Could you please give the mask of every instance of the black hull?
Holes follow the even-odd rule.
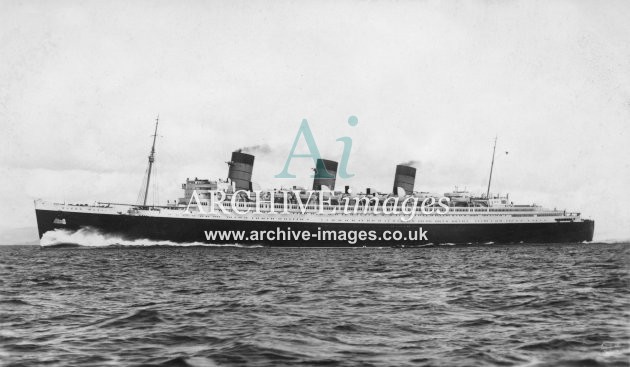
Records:
[[[36,214],[40,239],[47,232],[60,228],[74,231],[83,228],[91,228],[105,234],[118,236],[125,240],[147,239],[154,241],[170,241],[178,243],[189,243],[196,242],[218,244],[259,244],[271,246],[310,247],[334,246],[416,246],[431,243],[435,244],[442,243],[464,244],[471,243],[537,243],[548,242],[555,243],[592,241],[595,221],[589,220],[574,222],[541,223],[453,224],[422,224],[422,229],[426,234],[426,239],[420,237],[398,240],[382,240],[385,231],[401,231],[406,237],[408,233],[418,232],[419,224],[333,223],[214,220],[195,218],[171,218],[140,216],[99,214],[42,210],[36,210]],[[218,239],[208,240],[204,231],[252,231],[284,229],[289,228],[294,231],[308,231],[315,233],[318,229],[340,231],[374,231],[380,240],[357,240],[355,244],[345,240],[274,240],[276,241],[242,239],[237,241],[233,239],[225,240]]]

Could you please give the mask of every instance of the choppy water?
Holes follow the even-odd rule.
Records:
[[[233,365],[263,366],[304,365],[383,366],[426,365],[461,366],[485,365],[570,366],[627,365],[630,357],[630,247],[619,244],[584,244],[576,245],[542,245],[439,247],[416,249],[297,249],[201,247],[75,248],[0,247],[0,364],[17,366],[124,365],[194,366]]]

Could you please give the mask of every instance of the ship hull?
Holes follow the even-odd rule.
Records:
[[[40,239],[46,232],[58,229],[65,229],[71,231],[87,228],[109,235],[117,236],[124,240],[132,240],[145,239],[153,241],[168,241],[178,243],[230,244],[261,245],[283,247],[412,246],[446,243],[458,244],[479,243],[555,243],[593,241],[594,221],[588,220],[569,222],[531,223],[399,223],[395,224],[377,223],[340,223],[255,221],[237,220],[221,220],[205,218],[178,218],[129,215],[123,214],[117,215],[36,209],[36,214]],[[320,238],[312,237],[307,241],[281,237],[277,232],[290,230],[294,232],[307,231],[315,235],[319,232]],[[244,233],[242,238],[208,238],[208,232],[229,231]],[[262,231],[275,231],[277,236],[273,241],[266,238],[250,238],[250,234]],[[374,237],[362,240],[356,234],[362,231],[372,232]],[[331,234],[326,238],[321,234],[325,231],[335,231],[335,239]],[[398,231],[404,238],[391,239],[392,233]]]

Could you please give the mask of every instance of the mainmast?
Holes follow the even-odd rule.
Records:
[[[495,136],[494,146],[493,150],[493,154],[492,158],[491,167],[488,185],[487,190],[486,199],[489,199],[489,193],[491,185],[492,174],[493,172],[493,168],[495,157],[496,148],[497,136]]]
[[[146,205],[150,183],[151,174],[152,170],[152,166],[155,159],[155,148],[159,118],[159,114],[156,118],[156,122],[155,129],[153,137],[153,141],[151,150],[150,154],[148,158],[149,164],[147,172],[146,184],[145,189],[143,202],[143,206],[147,206]]]

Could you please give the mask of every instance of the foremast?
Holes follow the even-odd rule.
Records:
[[[159,114],[156,118],[155,131],[154,129],[153,140],[152,145],[150,153],[148,157],[148,166],[146,175],[144,181],[145,185],[142,189],[144,192],[141,191],[142,205],[145,206],[147,201],[149,188],[150,186],[150,181],[152,172],[153,164],[155,160],[155,148],[156,144],[157,132],[159,121]]]

